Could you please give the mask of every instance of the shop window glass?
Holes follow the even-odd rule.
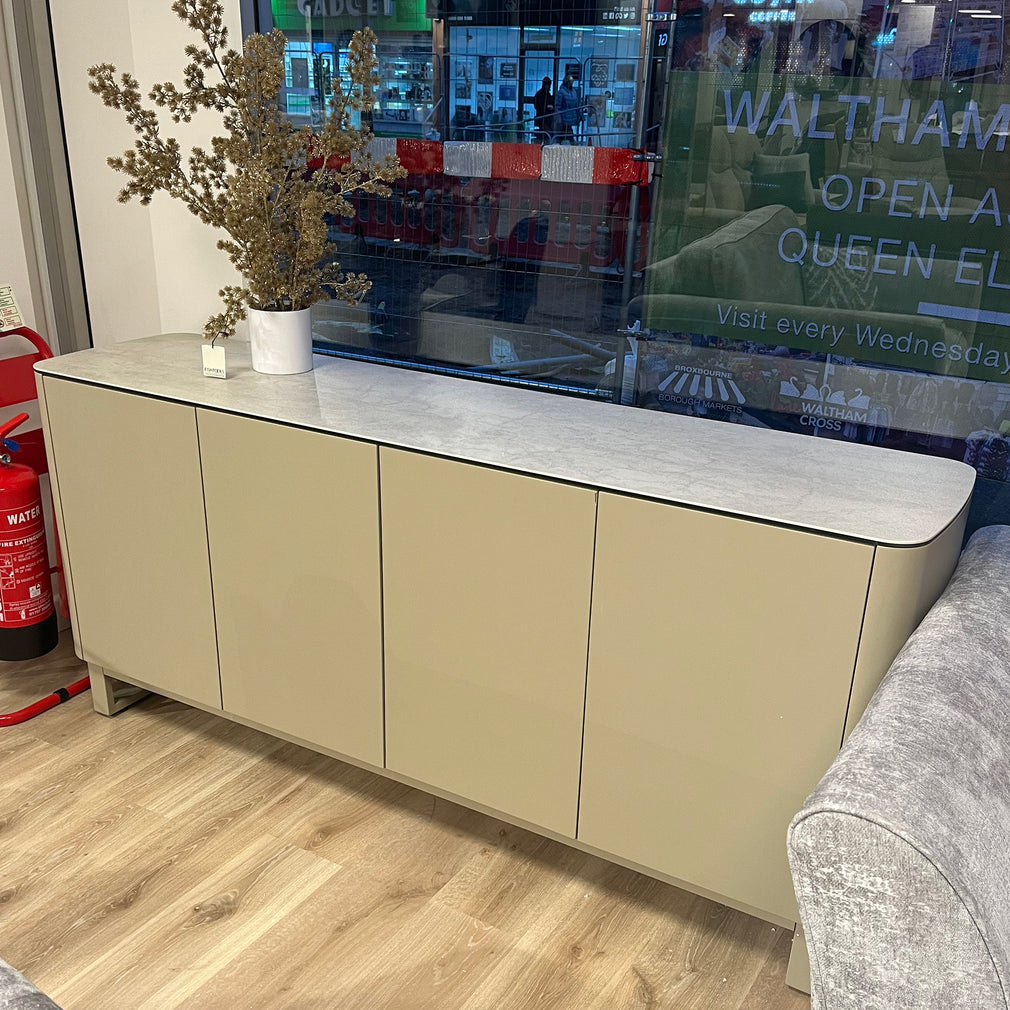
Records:
[[[491,221],[492,199],[489,195],[485,194],[480,196],[477,201],[475,228],[475,237],[478,243],[483,244],[488,242],[490,238],[490,227]]]
[[[500,241],[507,238],[511,229],[511,197],[506,195],[501,195],[498,200],[495,231],[495,238]]]
[[[437,194],[431,189],[426,189],[424,196],[424,226],[427,231],[433,233],[438,230],[437,218],[438,214],[438,205]]]
[[[552,27],[527,26],[523,30],[523,41],[525,45],[529,46],[542,45],[550,46],[556,43],[556,30]]]
[[[557,245],[562,246],[567,245],[571,240],[571,206],[569,201],[562,201],[560,205],[559,215],[555,230],[555,241]]]
[[[530,240],[531,208],[531,202],[528,197],[524,197],[519,200],[517,208],[517,222],[515,227],[511,236],[517,246],[525,245]]]
[[[602,262],[609,262],[612,254],[612,231],[611,227],[612,219],[610,208],[606,208],[603,213],[597,220],[595,232],[594,256]]]
[[[459,193],[458,197],[459,209],[459,225],[458,246],[464,249],[468,248],[471,238],[474,234],[474,223],[472,219],[474,212],[474,204],[472,198]]]
[[[422,207],[421,194],[415,190],[411,190],[407,195],[407,203],[406,207],[407,217],[407,227],[412,230],[416,231],[420,228],[422,217]]]
[[[451,242],[455,237],[455,204],[453,194],[449,189],[442,192],[441,203],[441,235],[444,240]]]
[[[593,183],[596,150],[627,147],[633,139],[631,116],[614,116],[634,107],[641,57],[640,6],[619,4],[513,5],[433,0],[426,13],[443,15],[440,30],[394,6],[384,14],[355,19],[339,14],[334,0],[312,0],[311,9],[293,0],[273,0],[274,19],[290,40],[284,94],[288,115],[298,124],[317,125],[327,116],[326,101],[343,74],[351,31],[367,19],[379,35],[377,106],[361,123],[381,138],[411,138],[433,147],[401,146],[397,150],[444,159],[445,173],[437,174],[419,157],[386,198],[356,198],[356,215],[333,222],[343,269],[367,274],[373,286],[359,305],[323,304],[314,309],[318,349],[498,379],[606,399],[613,398],[615,360],[623,340],[624,278],[615,263],[595,258],[593,244],[600,216],[631,183]],[[533,98],[547,77],[552,97],[568,78],[577,113],[566,131],[552,116],[535,124]],[[530,168],[554,158],[554,169],[541,178]],[[475,142],[468,148],[437,148],[452,139]],[[542,144],[564,139],[561,153],[540,150]],[[635,263],[630,274],[638,285],[644,263]]]
[[[977,514],[1004,502],[1004,521],[1010,514],[1010,261],[1002,237],[1010,207],[1005,139],[1010,129],[1010,68],[1004,64],[1004,0],[982,3],[769,3],[689,2],[678,6],[665,132],[665,158],[648,237],[650,269],[628,308],[629,323],[639,331],[635,403],[657,409],[963,459],[980,473]]]
[[[575,232],[575,246],[580,249],[585,249],[589,247],[591,240],[592,233],[591,218],[591,205],[587,202],[581,202],[579,212],[576,219]]]
[[[977,468],[988,515],[1010,521],[1010,256],[1002,236],[1010,221],[1010,68],[1004,61],[1004,0],[884,3],[879,0],[681,0],[675,22],[656,23],[643,49],[640,5],[479,1],[433,0],[426,10],[442,23],[380,25],[380,95],[371,123],[377,135],[475,142],[446,154],[444,176],[418,171],[393,188],[389,201],[361,202],[357,219],[334,224],[358,240],[342,246],[341,264],[374,280],[368,297],[319,343],[338,351],[610,399],[636,406],[964,459]],[[285,83],[288,113],[298,122],[320,122],[328,89],[342,70],[351,21],[295,16],[296,3],[273,0],[291,44]],[[567,77],[578,100],[576,122],[564,125],[557,113],[559,90]],[[495,153],[487,146],[504,142],[542,147],[535,159]],[[535,97],[547,78],[553,110],[538,113]],[[575,164],[608,166],[586,176]],[[614,165],[633,166],[606,182]]]
[[[551,205],[549,200],[540,200],[536,217],[535,234],[535,239],[536,244],[542,246],[547,243],[549,233],[551,216]]]

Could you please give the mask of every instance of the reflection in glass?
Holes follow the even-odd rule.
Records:
[[[1009,222],[1010,95],[1004,58],[1003,0],[979,4],[811,0],[741,2],[689,0],[678,9],[665,128],[666,156],[656,194],[644,286],[628,306],[628,320],[639,333],[635,403],[652,408],[965,459],[989,480],[1010,481],[1010,255],[1003,237]]]
[[[1010,479],[1010,254],[1003,236],[1010,224],[1010,83],[1004,57],[1004,0],[902,0],[681,0],[668,51],[642,53],[639,28],[447,24],[444,61],[429,64],[444,80],[446,140],[540,148],[536,156],[551,164],[550,132],[529,129],[533,97],[547,75],[555,91],[563,73],[576,66],[585,106],[575,154],[594,157],[617,138],[630,147],[639,114],[646,156],[661,159],[643,170],[641,185],[564,181],[567,172],[500,171],[416,172],[393,188],[388,200],[359,201],[356,218],[335,222],[346,269],[368,272],[374,286],[360,306],[329,306],[319,312],[319,344],[388,360],[507,380],[715,419],[968,459],[989,482]],[[300,91],[340,71],[340,45],[329,51],[295,51],[287,85],[306,117],[318,113]],[[383,101],[382,114],[427,80],[401,49]],[[425,136],[423,124],[407,125],[400,135]],[[377,118],[376,133],[395,133]]]

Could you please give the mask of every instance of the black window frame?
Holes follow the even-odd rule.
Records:
[[[243,40],[250,33],[269,33],[273,27],[272,9],[270,0],[240,0],[241,27]]]

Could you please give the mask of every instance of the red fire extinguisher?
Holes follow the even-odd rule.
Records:
[[[11,454],[18,451],[18,444],[6,436],[30,417],[23,412],[0,427],[0,660],[20,660],[34,658],[48,653],[58,642],[57,618],[54,610],[45,531],[45,522],[38,476],[30,467],[12,462]]]

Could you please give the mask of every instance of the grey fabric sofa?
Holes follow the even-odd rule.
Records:
[[[833,764],[790,825],[787,849],[810,955],[813,1010],[1007,1010],[1010,1001],[1010,527],[996,526],[977,531],[967,545],[949,586],[898,655],[863,716]]]
[[[59,1006],[43,993],[15,969],[0,959],[0,1010],[60,1010]]]

